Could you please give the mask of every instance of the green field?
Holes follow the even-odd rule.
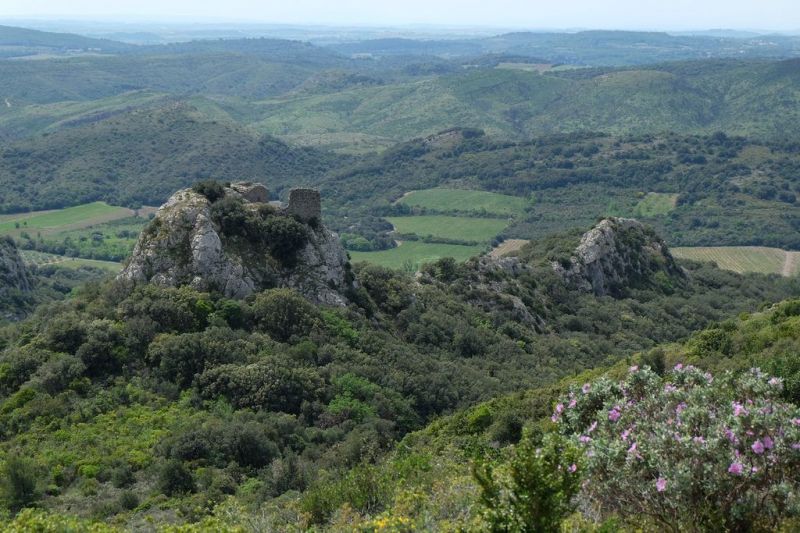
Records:
[[[635,216],[644,217],[650,217],[662,215],[666,215],[675,208],[678,196],[678,194],[664,193],[658,193],[650,192],[639,202],[635,208]]]
[[[87,227],[91,225],[125,217],[131,216],[132,211],[126,208],[111,206],[103,202],[95,202],[87,204],[56,210],[32,212],[0,217],[0,234],[39,231],[63,230],[69,228]]]
[[[121,263],[94,260],[62,256],[34,251],[24,250],[20,252],[24,262],[29,265],[44,266],[56,266],[66,268],[75,269],[84,266],[89,266],[106,270],[112,273],[116,273],[120,271],[122,267]]]
[[[387,217],[388,221],[394,226],[396,231],[401,234],[415,234],[421,237],[427,236],[468,241],[489,241],[509,225],[507,220],[433,215],[420,216]]]
[[[455,211],[482,211],[490,214],[505,215],[513,215],[523,213],[529,203],[525,198],[482,191],[456,189],[434,188],[430,189],[410,192],[400,199],[398,203],[442,212]]]
[[[787,252],[778,248],[756,247],[678,247],[672,249],[673,255],[678,258],[716,263],[719,268],[741,273],[750,272],[769,274],[780,274],[786,276],[798,275],[800,271],[800,252]]]
[[[421,242],[417,241],[406,241],[396,248],[373,252],[349,252],[352,262],[367,262],[385,267],[413,271],[417,271],[422,264],[432,262],[444,257],[452,257],[459,261],[464,261],[479,254],[484,250],[484,246],[467,246]]]

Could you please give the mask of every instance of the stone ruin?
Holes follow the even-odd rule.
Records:
[[[230,189],[239,195],[246,201],[252,203],[269,203],[276,206],[281,214],[295,216],[306,223],[321,219],[321,198],[320,193],[317,189],[307,188],[294,188],[290,189],[288,205],[280,202],[270,202],[268,189],[260,183],[244,182],[235,182],[230,185]]]
[[[269,200],[269,193],[267,188],[263,185],[259,183],[243,182],[235,182],[230,185],[230,188],[241,196],[246,201],[254,203],[267,203]]]
[[[320,193],[317,189],[303,188],[294,188],[290,190],[288,206],[284,210],[287,214],[296,216],[305,222],[321,219],[321,204]]]

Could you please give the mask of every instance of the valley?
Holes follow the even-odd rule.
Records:
[[[0,27],[0,530],[43,533],[437,531],[796,531],[800,518],[800,33],[718,30],[691,32],[499,29],[474,27],[261,24],[253,3],[250,23],[38,20]],[[487,8],[461,4],[449,15]]]

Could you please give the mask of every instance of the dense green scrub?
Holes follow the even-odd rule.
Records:
[[[354,511],[373,515],[386,507],[387,500],[363,491],[364,483],[391,494],[395,472],[385,479],[375,465],[399,439],[440,416],[507,393],[546,386],[586,369],[613,362],[663,343],[678,340],[711,323],[797,293],[794,283],[774,277],[742,276],[691,264],[688,278],[642,280],[615,299],[572,292],[552,275],[546,259],[575,244],[575,236],[542,242],[523,252],[533,271],[520,277],[500,271],[490,274],[501,292],[480,287],[485,275],[477,264],[442,261],[425,268],[416,284],[409,275],[373,267],[356,268],[360,289],[349,295],[353,304],[343,309],[317,308],[287,289],[270,290],[242,302],[188,289],[128,288],[111,283],[85,286],[69,300],[40,306],[32,317],[0,334],[0,425],[2,461],[23,484],[5,489],[6,506],[13,510],[35,503],[58,513],[71,513],[135,526],[149,517],[162,523],[200,520],[232,494],[245,507],[265,503],[306,523],[328,522],[348,498]],[[471,476],[457,455],[445,462],[428,465],[433,458],[412,457],[403,469],[424,469],[421,484],[452,470],[470,488]],[[494,423],[494,418],[471,411],[465,429],[493,427],[501,442],[517,440],[523,422]],[[507,302],[504,290],[511,291],[536,313],[538,320],[524,321]],[[445,496],[456,506],[468,505],[476,490],[460,491],[456,485]],[[295,490],[306,494],[293,505]]]

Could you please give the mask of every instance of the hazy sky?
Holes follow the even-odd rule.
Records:
[[[401,25],[418,24],[544,28],[703,29],[715,28],[794,30],[800,29],[800,0],[278,0],[0,0],[0,18],[51,17],[86,19],[197,21],[234,21],[321,24]]]

